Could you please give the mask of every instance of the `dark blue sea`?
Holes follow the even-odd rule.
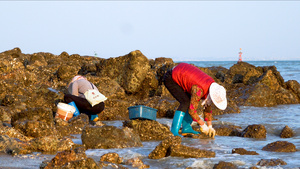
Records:
[[[217,136],[213,139],[202,139],[182,138],[182,145],[211,150],[216,153],[216,158],[188,158],[168,157],[157,160],[152,160],[147,158],[148,155],[161,141],[147,141],[143,142],[143,147],[119,149],[99,149],[87,150],[86,154],[99,162],[101,155],[111,152],[117,152],[124,160],[136,157],[140,157],[144,163],[150,165],[151,169],[173,168],[184,169],[188,167],[199,169],[212,169],[214,165],[221,161],[232,162],[240,168],[249,168],[253,166],[263,169],[299,169],[300,165],[300,104],[295,104],[291,105],[281,105],[273,107],[240,107],[242,113],[236,114],[229,114],[217,116],[213,124],[231,124],[241,126],[244,130],[248,125],[257,124],[261,124],[265,126],[267,130],[267,139],[257,139],[237,137],[227,136]],[[275,65],[283,77],[285,81],[292,80],[296,80],[300,83],[300,61],[249,61],[248,63],[257,66],[271,66]],[[42,161],[54,157],[47,155],[34,155],[32,156],[21,156],[17,157],[3,156],[0,161],[0,167],[27,168],[38,168]],[[266,152],[261,149],[265,146],[276,141],[287,141],[293,143],[299,151],[291,153]],[[233,61],[192,61],[186,63],[192,63],[200,67],[223,66],[221,67],[229,68],[237,62]],[[281,159],[287,163],[287,165],[267,167],[262,167],[255,164],[262,159]],[[291,138],[279,138],[280,131],[287,125],[294,130],[295,136]],[[231,153],[233,148],[243,148],[249,151],[256,151],[260,155],[240,155]],[[123,121],[104,121],[105,124],[121,127]],[[160,118],[158,122],[171,126],[172,119]],[[78,139],[72,140],[76,143],[81,143],[80,136],[77,135]]]

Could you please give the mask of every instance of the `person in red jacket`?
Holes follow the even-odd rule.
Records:
[[[212,126],[212,114],[211,107],[213,102],[218,109],[225,110],[227,106],[226,89],[222,86],[216,83],[213,78],[206,74],[198,68],[190,64],[184,63],[179,63],[178,65],[167,71],[165,75],[163,80],[164,84],[168,90],[172,95],[180,104],[174,115],[172,124],[171,131],[175,136],[179,136],[178,132],[182,124],[182,135],[191,134],[199,134],[199,132],[194,131],[191,126],[191,124],[193,121],[197,122],[200,126],[200,131],[207,135],[211,137],[215,137],[215,131]],[[197,115],[197,111],[200,101],[202,101],[201,105],[204,106],[204,121]]]

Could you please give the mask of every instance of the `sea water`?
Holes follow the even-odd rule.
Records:
[[[124,160],[136,157],[140,157],[145,164],[149,165],[151,169],[174,168],[183,169],[189,167],[204,169],[212,169],[214,165],[221,161],[232,162],[240,168],[249,168],[256,165],[261,159],[281,159],[287,163],[287,165],[268,167],[256,167],[263,169],[299,169],[300,165],[300,104],[295,104],[291,105],[281,105],[273,107],[248,107],[244,106],[240,107],[242,113],[236,114],[227,114],[215,116],[216,120],[212,124],[231,124],[241,126],[244,130],[248,125],[261,124],[265,126],[267,131],[267,135],[266,139],[261,139],[245,138],[233,136],[217,136],[213,139],[202,139],[182,138],[182,144],[184,145],[212,151],[216,152],[216,157],[212,158],[190,158],[168,157],[156,160],[149,159],[148,156],[151,151],[153,151],[160,141],[143,141],[143,147],[116,149],[90,149],[86,151],[87,156],[92,157],[95,161],[99,161],[101,156],[110,152],[117,152]],[[53,158],[55,155],[42,155],[32,156],[22,156],[12,157],[8,155],[4,155],[0,156],[0,168],[6,168],[10,167],[17,168],[38,168],[42,161]],[[257,66],[270,66],[275,65],[283,77],[285,81],[292,80],[296,80],[300,83],[300,61],[255,61],[247,63]],[[287,141],[293,143],[299,151],[290,153],[278,152],[270,152],[261,150],[265,145],[277,141]],[[229,69],[235,62],[228,61],[224,62],[217,61],[215,62],[188,62],[200,67],[222,66]],[[294,130],[295,136],[291,138],[279,138],[280,131],[287,125]],[[246,155],[232,154],[233,148],[243,148],[249,151],[256,151],[260,155]],[[122,128],[122,121],[104,121],[105,124]],[[171,126],[172,119],[164,118],[158,118],[157,122]],[[80,135],[73,135],[78,138],[73,140],[76,144],[82,144]],[[129,165],[125,167],[131,168]]]

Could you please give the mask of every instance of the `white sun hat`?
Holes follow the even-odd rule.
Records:
[[[214,82],[210,85],[209,92],[209,94],[213,103],[214,103],[216,107],[222,110],[225,110],[227,106],[226,89],[222,86]]]

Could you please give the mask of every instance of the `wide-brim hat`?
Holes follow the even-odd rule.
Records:
[[[226,89],[222,86],[214,82],[210,85],[209,92],[209,94],[211,98],[212,101],[216,107],[222,110],[225,110],[227,106]]]

